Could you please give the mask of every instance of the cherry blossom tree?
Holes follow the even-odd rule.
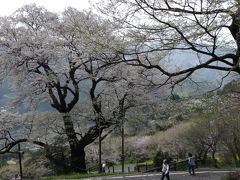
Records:
[[[182,83],[185,79],[192,80],[193,73],[202,69],[218,70],[224,72],[224,77],[231,73],[240,74],[239,61],[239,12],[239,1],[235,0],[218,0],[214,1],[206,0],[149,0],[106,0],[105,4],[101,2],[98,7],[110,20],[119,22],[122,26],[122,36],[131,44],[123,53],[123,61],[134,66],[141,66],[147,69],[158,70],[159,74],[164,76],[168,79],[163,83],[174,85]],[[177,67],[176,66],[179,62],[179,57],[183,53],[189,53],[193,56],[187,56],[185,61]],[[175,56],[171,56],[172,53],[179,54]]]
[[[52,112],[38,115],[29,122],[30,131],[26,134],[22,134],[13,138],[5,133],[2,140],[7,140],[0,152],[5,153],[10,151],[17,143],[28,142],[42,146],[46,151],[46,156],[53,163],[66,171],[86,172],[85,151],[85,147],[92,143],[99,137],[101,141],[111,133],[121,123],[127,112],[130,108],[142,103],[146,103],[148,90],[149,78],[154,74],[144,71],[144,68],[136,68],[125,66],[127,65],[121,62],[121,53],[119,56],[119,51],[125,48],[124,41],[120,38],[118,28],[120,26],[103,19],[91,12],[81,12],[73,8],[69,8],[60,14],[51,13],[44,8],[33,5],[26,5],[8,17],[2,17],[0,23],[0,43],[2,48],[0,65],[3,76],[11,82],[17,93],[15,99],[15,106],[25,104],[30,107],[41,102],[50,102],[50,104],[58,113]],[[83,117],[83,112],[86,116],[77,120],[73,117],[79,115]],[[69,151],[69,156],[64,151],[66,145]],[[58,139],[58,143],[55,147],[54,140]],[[82,122],[83,119],[88,121],[87,125]],[[61,154],[61,158],[53,155]],[[5,126],[3,130],[9,127]],[[87,104],[89,108],[86,110]],[[10,132],[14,133],[14,129]]]
[[[75,9],[71,8],[66,9],[62,14],[55,14],[48,11],[45,8],[34,5],[26,5],[17,11],[11,16],[1,18],[0,32],[1,56],[1,73],[13,83],[17,93],[16,98],[16,103],[20,103],[24,102],[30,105],[36,103],[43,101],[49,101],[52,107],[61,114],[61,118],[58,119],[63,125],[64,132],[67,138],[70,150],[70,155],[69,170],[81,172],[86,172],[85,155],[84,148],[95,140],[99,136],[98,131],[99,127],[95,123],[84,135],[77,133],[70,113],[79,100],[82,85],[92,82],[90,93],[93,103],[93,107],[97,110],[98,106],[95,106],[96,97],[94,97],[94,91],[98,82],[104,80],[104,71],[111,65],[116,63],[118,59],[118,55],[114,49],[114,46],[120,47],[121,45],[118,39],[114,36],[115,26],[99,17],[91,12],[80,12]],[[1,153],[8,152],[17,143],[29,141],[47,148],[50,145],[42,141],[34,141],[27,138],[22,139],[13,139],[2,149]],[[99,79],[95,79],[93,72],[103,72]],[[101,126],[101,131],[111,126],[110,122],[107,126]]]

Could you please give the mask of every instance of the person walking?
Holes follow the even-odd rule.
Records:
[[[166,176],[167,180],[170,180],[169,173],[169,164],[167,160],[165,159],[163,160],[162,169],[162,176],[161,180],[165,180],[164,179]]]
[[[196,166],[195,162],[194,158],[193,158],[191,153],[188,153],[188,161],[187,159],[188,163],[189,173],[191,175],[195,175],[195,164]]]
[[[102,172],[105,173],[106,171],[106,163],[103,163],[102,166]]]

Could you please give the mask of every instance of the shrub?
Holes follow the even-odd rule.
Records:
[[[230,173],[223,179],[226,180],[240,180],[240,172],[232,172],[234,173]]]
[[[143,162],[147,160],[149,160],[149,149],[150,137],[148,136],[140,136],[138,137],[128,138],[125,143],[125,157],[126,161],[133,162]]]
[[[157,166],[161,166],[164,159],[167,159],[169,162],[172,161],[171,155],[167,152],[163,152],[162,150],[159,150],[156,154],[153,160],[153,161],[156,167]]]

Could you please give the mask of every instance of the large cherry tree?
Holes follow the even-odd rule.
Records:
[[[97,118],[95,118],[95,123],[83,134],[78,133],[70,113],[77,103],[81,100],[80,93],[90,87],[89,96],[91,97],[94,110],[99,114],[97,99],[95,92],[97,83],[104,81],[114,82],[116,78],[111,76],[105,77],[106,73],[111,66],[117,63],[118,59],[118,55],[116,51],[121,45],[118,39],[114,35],[116,32],[115,26],[96,15],[91,12],[81,12],[70,7],[60,14],[55,14],[35,5],[26,5],[10,16],[1,18],[0,23],[1,65],[1,70],[2,76],[6,77],[14,86],[17,93],[15,103],[23,103],[32,104],[44,101],[50,102],[51,106],[60,113],[59,124],[62,124],[70,151],[70,158],[69,162],[61,162],[53,156],[51,145],[39,137],[37,141],[29,138],[10,138],[7,133],[1,140],[5,141],[0,153],[8,152],[17,144],[23,142],[29,142],[37,144],[45,148],[49,159],[56,164],[66,163],[62,166],[69,171],[86,172],[85,153],[84,148],[95,140],[99,136],[98,132],[110,127],[113,123],[109,120],[103,125],[99,127]]]

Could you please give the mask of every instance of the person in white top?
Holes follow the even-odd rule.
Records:
[[[165,180],[164,179],[166,176],[167,180],[170,180],[169,173],[169,165],[167,160],[165,159],[163,160],[162,169],[162,176],[161,180]]]
[[[105,174],[106,163],[103,163],[102,166],[102,172],[104,172]]]

